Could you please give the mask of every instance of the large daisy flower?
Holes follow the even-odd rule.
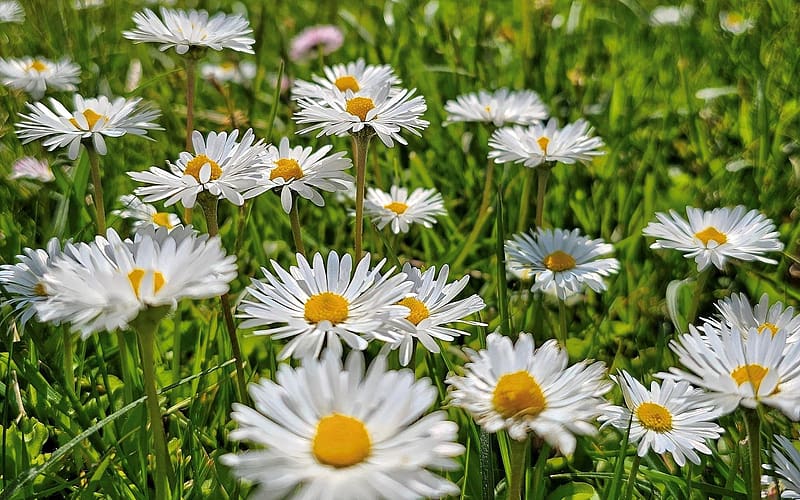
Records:
[[[623,370],[618,378],[613,377],[620,387],[625,401],[625,406],[610,406],[599,419],[606,422],[602,426],[612,425],[623,431],[630,429],[629,440],[634,443],[638,443],[638,455],[643,458],[650,449],[659,454],[670,452],[679,466],[684,466],[686,459],[696,464],[700,464],[700,458],[697,452],[710,455],[711,451],[706,444],[707,439],[717,440],[724,430],[714,422],[718,415],[714,407],[702,399],[701,392],[684,381],[665,380],[661,385],[654,381],[649,390]]]
[[[0,286],[13,297],[6,302],[10,305],[19,316],[22,326],[36,314],[35,304],[44,301],[48,298],[48,292],[42,280],[45,274],[50,268],[51,262],[61,256],[61,244],[56,237],[48,241],[46,249],[37,249],[25,248],[22,255],[17,255],[17,264],[5,264],[0,267]]]
[[[702,319],[716,328],[721,328],[720,323],[725,322],[734,331],[738,331],[745,335],[754,328],[760,333],[768,332],[774,336],[779,329],[785,331],[787,336],[787,343],[792,343],[800,341],[800,315],[795,315],[793,306],[784,307],[783,303],[779,301],[771,305],[768,294],[763,294],[757,304],[753,307],[745,294],[739,292],[714,304],[721,316],[720,320],[713,318]]]
[[[136,25],[134,30],[123,32],[123,36],[137,43],[146,42],[159,43],[161,52],[174,47],[178,54],[185,54],[193,47],[206,47],[219,51],[226,48],[251,54],[255,53],[251,47],[256,41],[249,36],[252,31],[246,18],[237,14],[227,15],[220,12],[209,18],[208,12],[201,10],[179,10],[162,8],[160,10],[162,21],[150,8],[134,14],[133,20]]]
[[[489,140],[490,151],[488,157],[498,163],[521,163],[526,167],[533,168],[543,163],[554,162],[569,164],[590,162],[593,157],[605,154],[601,149],[604,145],[601,138],[591,136],[592,128],[589,123],[582,119],[558,129],[558,121],[551,118],[547,123],[537,122],[528,127],[516,126],[496,129]]]
[[[619,272],[619,261],[614,258],[597,258],[613,251],[612,245],[604,243],[602,239],[590,239],[580,235],[578,228],[571,231],[560,229],[539,229],[528,234],[522,233],[514,235],[505,245],[511,269],[520,272],[527,271],[535,276],[531,291],[542,291],[556,294],[559,299],[563,300],[569,296],[579,292],[586,286],[597,292],[602,292],[607,288],[603,278]]]
[[[479,122],[492,123],[496,128],[509,124],[530,125],[547,119],[549,115],[549,110],[536,92],[528,90],[516,91],[510,91],[504,87],[492,93],[482,90],[476,93],[462,95],[453,100],[448,101],[445,105],[445,110],[448,114],[445,125],[455,122]]]
[[[351,91],[355,93],[370,88],[380,88],[386,85],[394,87],[401,84],[400,79],[394,74],[394,70],[388,65],[367,65],[362,58],[346,64],[339,64],[324,68],[324,78],[313,74],[311,82],[300,80],[295,81],[294,86],[291,91],[292,99],[324,100],[324,96],[335,95],[334,88],[340,92]]]
[[[365,213],[372,218],[379,230],[389,225],[395,234],[408,232],[411,224],[416,223],[420,224],[427,228],[431,228],[436,222],[436,216],[447,214],[441,194],[434,189],[417,188],[409,194],[407,187],[391,186],[389,194],[377,188],[368,188],[364,206]]]
[[[121,210],[116,210],[112,213],[124,219],[131,219],[133,228],[139,228],[145,226],[164,227],[170,230],[181,224],[179,217],[175,214],[170,212],[159,212],[153,205],[142,202],[139,198],[134,195],[124,195],[119,198],[119,202],[125,207]]]
[[[72,91],[76,89],[75,84],[79,82],[80,67],[67,59],[62,59],[58,61],[51,61],[44,58],[36,58],[27,57],[19,59],[0,59],[0,77],[4,85],[27,92],[33,99],[38,100],[42,98],[47,88]]]
[[[263,156],[265,149],[262,139],[256,142],[252,129],[248,129],[243,136],[241,142],[236,142],[238,131],[217,133],[211,131],[205,139],[200,132],[195,130],[192,135],[194,153],[182,152],[175,163],[168,162],[169,171],[155,166],[144,172],[127,172],[132,179],[149,185],[135,189],[135,194],[142,197],[145,202],[164,200],[166,207],[180,201],[187,208],[193,207],[198,194],[205,191],[218,198],[225,198],[237,205],[242,205],[245,199],[257,194],[249,194],[249,190],[254,187],[264,165]]]
[[[327,351],[322,360],[308,359],[297,369],[283,363],[279,368],[275,382],[265,379],[250,385],[248,390],[256,408],[234,402],[231,417],[240,426],[229,434],[232,440],[250,442],[264,448],[224,455],[219,459],[239,477],[259,484],[256,497],[265,499],[302,498],[350,499],[437,498],[459,494],[459,487],[430,470],[454,470],[458,463],[452,458],[464,453],[464,447],[457,443],[457,426],[441,410],[424,415],[436,399],[437,391],[428,378],[417,380],[411,370],[387,370],[385,357],[377,357],[365,372],[365,363],[361,352],[352,352],[343,366],[338,354]]]
[[[25,18],[25,12],[17,0],[7,0],[5,1],[0,1],[0,23],[22,23]]]
[[[493,332],[487,338],[487,349],[477,352],[465,349],[471,361],[465,365],[465,376],[451,376],[446,380],[452,389],[450,393],[452,404],[464,408],[488,432],[494,433],[506,429],[512,439],[523,441],[531,431],[564,454],[571,455],[576,447],[576,435],[594,435],[598,431],[591,422],[605,411],[607,404],[602,397],[612,386],[605,376],[605,365],[601,362],[584,361],[568,367],[568,353],[560,348],[555,340],[547,341],[536,350],[531,334],[521,332],[515,346],[509,338]]]
[[[650,222],[642,234],[658,239],[649,247],[655,249],[675,249],[685,253],[686,258],[694,258],[699,270],[703,271],[711,264],[722,270],[727,259],[736,259],[746,261],[758,261],[771,264],[778,264],[775,260],[764,257],[765,252],[780,251],[785,247],[778,239],[780,235],[776,230],[775,224],[755,209],[749,211],[742,205],[731,208],[727,207],[704,211],[698,208],[686,207],[688,222],[672,209],[668,214],[656,213],[657,222]]]
[[[86,99],[75,93],[73,100],[75,110],[71,112],[58,101],[51,98],[50,102],[53,110],[41,103],[26,103],[32,114],[19,114],[24,119],[16,124],[18,137],[25,143],[43,138],[43,145],[51,151],[60,147],[68,147],[68,157],[73,160],[77,158],[81,141],[91,142],[95,150],[102,155],[108,153],[104,137],[118,137],[128,134],[145,136],[148,130],[164,130],[150,121],[160,116],[160,111],[147,106],[140,106],[141,98],[127,99],[121,97],[111,100],[104,96]]]
[[[277,147],[270,145],[262,159],[268,171],[259,178],[256,186],[247,195],[254,196],[270,189],[280,190],[281,203],[286,214],[291,211],[294,193],[307,199],[318,206],[324,206],[324,200],[318,190],[333,192],[348,191],[353,185],[353,177],[344,171],[352,166],[351,160],[345,157],[345,152],[339,152],[326,156],[333,146],[322,146],[315,153],[311,147],[304,148],[300,146],[290,147],[288,138],[283,137]]]
[[[178,301],[185,298],[198,299],[215,297],[228,291],[229,283],[237,274],[234,256],[226,256],[219,239],[196,234],[191,227],[179,227],[169,231],[165,228],[154,229],[147,227],[136,233],[134,240],[122,240],[113,229],[109,229],[105,238],[99,236],[90,244],[68,245],[63,256],[53,261],[42,280],[48,298],[35,304],[40,321],[67,322],[85,339],[93,332],[126,328],[147,307],[167,306],[175,307]]]
[[[341,341],[353,349],[364,350],[368,345],[367,335],[385,340],[392,340],[388,333],[382,334],[393,320],[409,316],[409,308],[398,304],[408,293],[412,285],[403,273],[392,275],[394,267],[385,274],[379,273],[385,259],[370,269],[370,255],[366,254],[353,269],[353,259],[348,253],[341,257],[333,251],[328,254],[327,264],[320,253],[314,254],[311,265],[302,254],[297,254],[297,266],[292,266],[288,272],[273,260],[274,274],[262,267],[266,282],[253,279],[251,286],[247,288],[250,298],[243,300],[239,308],[242,328],[265,326],[270,328],[255,331],[256,335],[269,335],[277,339],[292,338],[280,353],[279,358],[319,356],[326,340],[330,349],[341,352]]]
[[[787,487],[781,494],[781,498],[789,498],[796,499],[800,498],[800,454],[790,439],[780,435],[776,435],[775,438],[777,442],[772,451],[776,471],[784,481]]]
[[[298,124],[311,124],[297,133],[303,134],[320,129],[316,137],[334,135],[341,136],[358,133],[363,130],[367,133],[377,135],[387,147],[392,147],[396,141],[403,145],[408,144],[399,133],[402,128],[420,137],[419,131],[427,127],[430,123],[419,118],[427,109],[424,98],[420,96],[411,97],[417,89],[402,89],[392,92],[389,83],[378,87],[370,87],[355,93],[349,89],[343,92],[334,87],[331,93],[321,94],[321,100],[306,98],[298,100],[299,111],[295,115],[295,119]]]

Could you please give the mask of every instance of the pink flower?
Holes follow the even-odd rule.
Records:
[[[293,61],[297,61],[315,56],[321,50],[324,55],[330,54],[338,49],[342,46],[344,40],[344,36],[342,32],[338,27],[331,25],[318,25],[307,28],[302,31],[291,40],[289,54],[289,58]]]
[[[43,182],[52,182],[55,178],[53,172],[46,161],[37,159],[32,157],[22,157],[13,164],[11,173],[8,179],[20,179],[20,178],[36,180]]]

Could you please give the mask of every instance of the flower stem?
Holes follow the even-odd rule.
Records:
[[[517,232],[524,232],[529,226],[528,219],[529,209],[532,199],[531,193],[537,169],[526,169],[526,174],[523,183],[522,193],[521,193],[517,226]],[[539,212],[538,207],[538,196],[537,199],[537,216]]]
[[[497,289],[498,309],[501,320],[502,331],[507,335],[513,335],[507,295],[508,289],[506,276],[505,253],[504,247],[505,241],[505,235],[503,197],[502,186],[498,183],[496,190],[497,199],[496,204],[497,209],[495,221],[496,225],[496,243],[495,247],[497,282]]]
[[[361,258],[363,251],[363,209],[365,189],[366,159],[370,140],[373,135],[371,129],[363,129],[360,132],[353,134],[353,153],[356,171],[356,195],[355,228],[354,244],[355,248],[355,256],[356,260]]]
[[[524,481],[525,471],[525,462],[526,454],[529,443],[529,437],[522,441],[518,441],[514,439],[509,439],[510,453],[511,453],[510,462],[510,474],[508,494],[508,500],[521,500],[522,496],[522,485]]]
[[[72,333],[69,328],[63,327],[63,346],[64,350],[63,365],[64,379],[70,391],[75,391],[75,384],[73,364],[73,354]]]
[[[495,165],[493,161],[489,160],[486,170],[483,190],[481,204],[479,208],[478,215],[471,232],[466,239],[458,255],[454,261],[452,267],[456,269],[460,268],[481,232],[491,213],[491,208],[490,206],[494,180]]]
[[[757,500],[761,498],[760,480],[761,476],[760,436],[760,419],[756,409],[743,409],[748,437],[750,490],[747,497],[751,500]]]
[[[292,208],[290,212],[290,216],[291,228],[296,252],[302,253],[305,257],[305,251],[302,239],[302,235],[299,214],[297,199],[296,195],[292,193],[293,200],[292,201]]]
[[[480,463],[482,500],[494,500],[494,460],[492,450],[491,434],[480,428],[479,435],[479,459]]]
[[[537,172],[537,178],[538,182],[537,189],[537,206],[535,223],[537,228],[543,227],[543,222],[544,206],[547,183],[552,165],[550,164],[543,164],[536,168]]]
[[[558,335],[557,335],[559,344],[566,350],[567,344],[568,335],[567,324],[567,318],[566,305],[564,300],[558,300],[559,326]]]
[[[625,494],[624,498],[628,500],[632,499],[641,458],[637,452],[634,456],[630,472]]]
[[[192,148],[192,135],[194,128],[194,108],[196,84],[196,71],[197,59],[193,54],[189,54],[185,59],[186,65],[186,79],[187,83],[186,102],[186,122],[185,145],[185,150],[189,152]],[[184,221],[187,225],[192,223],[192,208],[184,208]]]
[[[94,191],[93,195],[96,215],[97,235],[104,235],[106,231],[106,222],[100,166],[99,163],[99,155],[93,147],[87,146],[87,150],[89,158],[91,174]]]

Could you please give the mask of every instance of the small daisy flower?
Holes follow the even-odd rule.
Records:
[[[392,87],[400,85],[401,81],[394,73],[393,69],[388,65],[367,65],[363,59],[345,64],[339,64],[324,68],[324,77],[312,76],[313,82],[297,80],[292,89],[292,99],[324,100],[327,95],[334,95],[334,88],[343,93],[349,91],[357,93],[365,89],[378,88],[388,85]]]
[[[413,284],[410,292],[415,295],[403,298],[398,304],[408,307],[410,312],[405,318],[397,320],[398,328],[391,333],[398,338],[388,343],[391,349],[399,349],[399,357],[402,365],[407,367],[413,355],[414,339],[416,339],[430,352],[439,353],[440,349],[436,339],[449,342],[455,338],[469,333],[443,325],[457,322],[470,325],[487,326],[483,323],[462,319],[483,309],[486,303],[477,294],[461,300],[454,300],[466,286],[469,279],[468,274],[453,283],[447,283],[449,272],[449,265],[442,266],[437,278],[435,266],[423,272],[407,263],[403,266],[402,271]]]
[[[55,177],[47,161],[43,160],[39,160],[33,157],[24,157],[17,160],[12,166],[12,171],[8,178],[13,180],[18,179],[26,179],[37,180],[43,182],[52,182]]]
[[[127,172],[134,180],[149,185],[136,188],[134,193],[146,202],[165,200],[164,205],[169,206],[179,201],[187,208],[194,207],[198,194],[205,191],[220,199],[224,198],[239,206],[243,204],[248,192],[255,184],[260,175],[259,171],[264,165],[262,157],[265,149],[262,139],[256,142],[252,129],[248,129],[243,136],[241,142],[236,142],[238,131],[217,133],[211,131],[205,139],[200,132],[195,130],[192,135],[194,153],[182,152],[174,164],[168,161],[169,171],[155,166],[144,172]]]
[[[755,209],[749,211],[743,206],[727,207],[704,211],[698,208],[686,207],[688,222],[672,209],[668,214],[656,213],[657,222],[650,222],[642,234],[658,239],[649,247],[655,249],[675,249],[685,253],[686,258],[694,258],[698,266],[698,271],[702,271],[712,264],[722,271],[727,259],[736,259],[744,261],[758,261],[770,264],[778,264],[775,260],[764,257],[765,252],[782,251],[785,246],[778,239],[780,235],[776,230],[775,224]]]
[[[560,348],[555,340],[547,341],[536,350],[531,334],[521,333],[514,346],[510,338],[493,332],[487,338],[487,349],[477,352],[465,348],[470,361],[465,366],[465,376],[450,376],[446,381],[451,387],[450,395],[452,404],[464,408],[487,432],[494,433],[506,428],[511,438],[520,441],[525,440],[531,431],[565,455],[572,455],[576,446],[576,435],[595,435],[597,430],[592,423],[608,405],[602,397],[612,386],[605,376],[605,365],[601,362],[583,361],[567,368],[568,354]]]
[[[787,489],[782,492],[781,498],[789,498],[796,499],[800,498],[800,453],[790,439],[780,435],[775,435],[777,444],[773,446],[773,457],[775,464],[775,469],[778,474],[783,480]]]
[[[62,59],[54,62],[44,58],[36,58],[26,57],[19,59],[0,59],[0,77],[4,85],[27,92],[33,99],[38,100],[42,98],[47,88],[72,91],[76,89],[75,84],[80,81],[80,67],[68,59]]]
[[[51,98],[50,103],[53,110],[41,103],[26,103],[32,113],[27,115],[19,114],[24,119],[16,124],[18,137],[25,143],[43,138],[43,145],[51,151],[60,147],[68,147],[68,157],[72,160],[77,158],[80,145],[82,141],[90,144],[100,155],[108,153],[104,137],[119,137],[127,134],[146,136],[147,130],[164,130],[150,121],[160,116],[160,111],[148,106],[140,106],[141,98],[127,99],[121,97],[111,100],[104,96],[86,99],[76,93],[73,98],[74,110],[71,112],[58,101]]]
[[[621,388],[626,406],[610,406],[600,418],[604,422],[603,426],[612,425],[624,432],[630,427],[629,441],[638,444],[637,454],[643,458],[651,448],[657,454],[670,453],[680,467],[686,464],[686,459],[695,464],[700,464],[700,457],[697,452],[710,455],[711,451],[706,444],[707,439],[716,440],[724,430],[714,422],[718,416],[715,408],[702,400],[700,391],[684,381],[665,380],[661,385],[654,381],[649,390],[623,370],[618,378],[612,376]]]
[[[170,305],[174,308],[179,300],[186,298],[197,299],[216,297],[228,291],[230,282],[238,274],[234,256],[226,256],[219,239],[196,234],[191,227],[178,227],[170,231],[145,227],[136,233],[134,240],[122,240],[113,229],[109,229],[105,238],[99,236],[90,244],[68,245],[63,256],[53,261],[42,279],[48,298],[35,304],[40,321],[67,322],[85,339],[93,332],[126,328],[145,308]]]
[[[174,47],[178,55],[186,54],[193,47],[210,48],[217,51],[228,49],[253,54],[252,46],[256,41],[249,36],[252,32],[247,19],[237,14],[227,15],[220,12],[209,18],[208,12],[201,10],[179,10],[162,8],[160,10],[162,21],[150,8],[134,14],[133,18],[136,28],[130,31],[124,31],[122,36],[137,43],[145,42],[158,43],[161,51]]]
[[[126,208],[120,210],[116,210],[112,213],[124,219],[131,219],[133,228],[139,228],[143,226],[151,226],[155,228],[163,227],[170,231],[182,223],[176,214],[169,212],[158,212],[154,206],[143,202],[134,195],[124,195],[119,198],[120,203]]]
[[[497,128],[508,124],[530,125],[547,119],[549,115],[549,110],[536,92],[528,90],[516,91],[510,91],[504,87],[491,93],[481,89],[478,93],[462,95],[453,100],[448,101],[445,105],[445,110],[448,114],[445,125],[455,122],[480,122],[491,123]]]
[[[306,28],[290,40],[289,57],[291,61],[298,61],[317,56],[320,52],[324,55],[328,55],[337,50],[343,45],[344,39],[344,35],[338,27],[331,25],[319,25]]]
[[[694,12],[694,8],[690,5],[684,5],[680,6],[658,6],[650,12],[649,22],[651,26],[684,26],[688,24],[693,16]]]
[[[670,342],[670,347],[678,356],[680,362],[688,371],[672,367],[666,372],[658,373],[657,378],[684,380],[706,390],[705,398],[719,408],[723,415],[732,412],[739,406],[755,409],[759,403],[777,408],[793,421],[800,420],[800,363],[800,343],[787,344],[785,331],[780,330],[774,335],[759,334],[757,329],[751,328],[746,336],[722,323],[719,329],[707,323],[699,329],[689,324],[689,332]]]
[[[745,294],[739,292],[714,304],[721,316],[721,321],[714,318],[703,318],[704,322],[709,323],[716,328],[721,328],[721,322],[727,323],[732,331],[738,331],[745,336],[751,329],[755,329],[759,334],[768,333],[774,336],[779,330],[785,331],[787,336],[787,343],[792,343],[800,341],[800,315],[795,315],[793,306],[785,307],[782,302],[776,302],[770,306],[770,300],[768,294],[763,294],[757,304],[753,307]]]
[[[249,82],[255,78],[257,71],[257,66],[252,61],[241,61],[237,63],[230,61],[226,61],[219,64],[204,63],[200,67],[200,72],[203,78],[207,80],[213,80],[220,83],[231,82],[239,84]]]
[[[25,12],[17,0],[9,0],[7,1],[0,1],[0,23],[22,23],[25,18]]]
[[[264,448],[224,455],[220,459],[238,477],[259,484],[254,496],[261,498],[324,498],[334,500],[408,498],[439,498],[459,494],[459,487],[432,471],[453,470],[459,466],[453,458],[464,453],[464,447],[457,442],[457,425],[447,420],[444,411],[424,414],[436,401],[436,389],[427,378],[416,380],[412,370],[388,371],[385,357],[377,357],[365,372],[364,356],[359,352],[351,352],[344,365],[337,354],[327,351],[322,360],[306,359],[298,369],[281,363],[275,382],[265,378],[248,386],[255,408],[234,402],[231,417],[239,426],[229,434],[232,440],[251,442]]]
[[[605,145],[600,137],[591,137],[592,129],[589,123],[582,119],[558,129],[558,121],[552,118],[545,124],[538,122],[528,127],[517,126],[501,128],[494,131],[489,141],[490,151],[488,157],[498,163],[522,163],[525,167],[533,168],[543,163],[558,162],[566,164],[587,163],[594,157],[606,154],[600,149]]]
[[[324,206],[324,200],[319,191],[336,192],[348,191],[352,188],[354,179],[344,171],[352,166],[351,160],[345,157],[345,152],[339,152],[326,156],[332,148],[329,144],[313,152],[313,148],[300,146],[290,147],[288,138],[283,136],[277,148],[270,144],[263,159],[268,170],[258,181],[256,186],[248,193],[248,197],[255,196],[265,191],[274,189],[280,191],[281,205],[286,213],[290,212],[295,194],[307,199],[318,206]]]
[[[747,18],[736,12],[731,12],[721,11],[719,14],[719,21],[722,29],[727,32],[737,36],[746,33],[755,27],[755,22],[751,19]]]
[[[391,231],[395,234],[408,232],[411,224],[418,223],[429,229],[437,222],[435,217],[447,214],[441,194],[434,189],[417,188],[409,195],[407,187],[391,186],[389,194],[377,188],[368,188],[364,208],[366,214],[373,219],[379,230],[390,224]]]
[[[0,266],[0,286],[13,297],[6,302],[14,309],[15,314],[19,315],[20,322],[24,326],[36,313],[35,304],[47,300],[48,292],[42,280],[44,275],[49,269],[52,261],[60,257],[62,253],[61,244],[56,237],[48,241],[46,249],[35,249],[27,248],[23,250],[24,255],[17,255],[17,265],[6,264]]]
[[[620,266],[616,258],[597,258],[613,252],[613,246],[600,239],[592,240],[580,234],[579,228],[569,231],[561,229],[539,229],[535,232],[515,234],[504,246],[511,268],[520,271],[528,271],[536,276],[530,291],[542,291],[556,294],[559,299],[564,300],[569,296],[579,292],[586,286],[598,293],[607,289],[603,278],[618,273]]]
[[[333,251],[328,254],[327,264],[320,253],[314,254],[311,265],[302,254],[297,254],[297,265],[286,271],[275,260],[271,261],[275,274],[262,267],[267,282],[253,280],[247,291],[251,298],[243,300],[239,308],[242,328],[265,326],[270,328],[255,331],[255,335],[269,335],[277,339],[291,338],[280,354],[278,358],[319,356],[327,339],[328,349],[342,352],[341,342],[346,343],[351,349],[364,350],[369,342],[366,337],[393,340],[386,334],[377,333],[387,330],[392,321],[409,316],[409,308],[399,304],[409,291],[412,285],[403,273],[393,275],[394,267],[385,274],[379,273],[385,259],[370,269],[370,257],[367,253],[353,269],[353,259],[348,253],[341,257]]]

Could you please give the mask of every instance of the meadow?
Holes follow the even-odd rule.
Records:
[[[579,435],[572,454],[552,449],[546,436],[531,432],[521,446],[505,432],[486,432],[453,398],[452,377],[464,376],[470,350],[485,349],[492,331],[517,341],[528,331],[539,349],[551,338],[564,341],[570,365],[603,361],[605,374],[629,373],[648,387],[656,374],[682,364],[670,345],[705,318],[717,318],[719,301],[742,292],[755,305],[762,296],[795,308],[800,300],[800,264],[797,196],[800,185],[798,5],[791,0],[685,2],[681,20],[657,20],[654,1],[478,0],[474,2],[398,0],[358,2],[178,0],[170,8],[243,14],[252,29],[252,54],[228,49],[195,51],[197,79],[193,105],[187,105],[187,57],[153,43],[135,43],[122,34],[134,29],[133,15],[155,2],[129,0],[81,1],[22,0],[25,21],[0,23],[0,58],[68,58],[80,67],[79,95],[139,98],[161,111],[147,137],[106,137],[107,153],[99,157],[106,221],[123,239],[135,233],[119,199],[144,185],[127,174],[173,163],[186,148],[188,116],[199,133],[253,130],[255,137],[277,146],[283,138],[314,150],[328,145],[355,161],[351,137],[298,132],[299,102],[291,97],[292,84],[323,74],[323,67],[362,59],[372,65],[389,65],[405,87],[424,97],[426,127],[389,147],[375,136],[366,157],[366,185],[387,191],[394,185],[438,190],[447,212],[431,227],[415,224],[399,235],[365,217],[363,243],[373,265],[386,258],[382,271],[408,263],[423,269],[449,267],[449,281],[470,277],[458,299],[477,294],[486,306],[466,318],[478,324],[452,323],[462,334],[431,352],[417,342],[405,369],[396,349],[385,358],[389,370],[412,370],[416,380],[429,379],[433,392],[429,411],[441,410],[458,427],[456,441],[464,447],[451,470],[427,468],[456,485],[460,498],[567,499],[617,498],[724,499],[778,498],[762,465],[774,467],[775,435],[797,441],[800,428],[788,415],[800,407],[800,358],[771,396],[787,394],[789,411],[762,402],[722,414],[715,420],[724,430],[695,464],[678,465],[671,453],[639,455],[625,428],[606,425],[593,436]],[[245,498],[258,488],[219,459],[260,446],[229,437],[241,425],[231,418],[234,403],[252,404],[242,387],[303,365],[299,359],[279,359],[287,342],[242,326],[251,279],[264,280],[264,270],[297,265],[298,237],[310,262],[315,253],[359,256],[354,238],[355,200],[346,193],[323,193],[324,207],[294,195],[294,211],[284,211],[279,190],[269,189],[238,206],[221,198],[216,226],[198,206],[153,204],[202,233],[218,234],[223,250],[237,259],[226,299],[181,300],[173,311],[160,308],[153,360],[148,361],[133,327],[78,335],[66,320],[57,325],[33,318],[23,324],[8,287],[4,287],[0,341],[1,498]],[[24,144],[14,131],[33,100],[26,92],[3,85],[0,96],[0,264],[15,265],[25,248],[44,249],[50,239],[92,243],[98,230],[91,144],[70,160],[66,147],[49,151],[38,139]],[[445,103],[465,94],[502,88],[536,91],[561,126],[584,118],[604,144],[587,162],[550,164],[543,214],[537,212],[537,168],[488,160],[492,124],[448,121]],[[741,206],[758,211],[773,222],[783,249],[766,255],[778,264],[732,259],[702,271],[678,250],[649,248],[656,240],[642,232],[662,212]],[[507,270],[505,241],[534,227],[538,216],[544,228],[581,229],[579,234],[611,244],[620,269],[605,278],[606,290],[583,288],[565,299],[532,290],[531,276]],[[297,59],[290,42],[305,28],[322,24],[338,26],[345,39],[337,50]],[[153,366],[169,464],[166,482],[147,402],[148,368]],[[12,164],[25,155],[48,161],[53,178],[47,181],[12,178]],[[205,64],[241,68],[240,81],[209,78]],[[722,27],[720,13],[735,13],[753,24],[740,32]],[[387,353],[382,340],[367,337],[366,364]],[[604,375],[610,389],[601,397],[624,407],[621,389]],[[69,107],[74,91],[46,92]],[[190,272],[210,271],[207,262],[185,263]],[[238,346],[231,344],[230,321],[235,322]],[[753,428],[762,441],[753,453]],[[772,338],[800,337],[794,330]]]

